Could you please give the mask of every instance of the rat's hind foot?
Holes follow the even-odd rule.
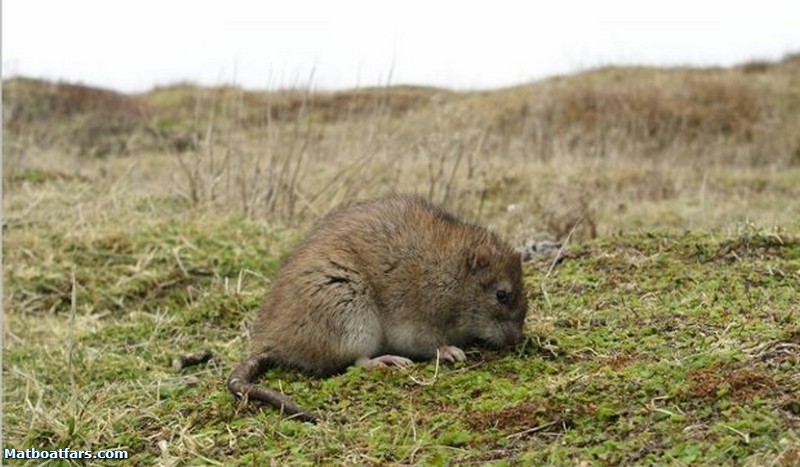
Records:
[[[366,369],[372,369],[392,366],[396,366],[400,367],[410,365],[413,363],[410,359],[404,357],[392,355],[383,355],[371,359],[366,357],[362,357],[356,360],[356,365]]]

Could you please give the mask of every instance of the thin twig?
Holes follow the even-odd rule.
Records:
[[[524,430],[510,435],[506,436],[507,439],[518,438],[523,436],[541,431],[563,422],[563,419],[558,419],[549,423]]]

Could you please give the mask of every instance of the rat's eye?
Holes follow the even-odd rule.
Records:
[[[511,296],[511,292],[508,291],[504,289],[498,289],[496,292],[496,297],[498,302],[502,304],[507,304],[510,300]]]

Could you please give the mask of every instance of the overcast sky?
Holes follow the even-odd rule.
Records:
[[[214,1],[152,0],[123,1],[97,0],[3,0],[2,5],[2,56],[4,76],[19,75],[65,80],[133,92],[183,80],[207,84],[236,84],[257,90],[310,84],[317,90],[391,84],[421,84],[463,89],[492,88],[517,84],[548,76],[611,64],[688,65],[729,65],[752,59],[778,59],[790,52],[800,52],[800,0],[719,1],[715,0],[627,1],[522,1],[352,0]]]

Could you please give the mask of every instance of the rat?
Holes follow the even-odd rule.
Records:
[[[312,376],[323,377],[339,373],[353,364],[367,369],[408,365],[415,361],[437,358],[453,363],[467,359],[462,347],[473,345],[497,349],[521,344],[528,302],[522,279],[522,254],[485,228],[461,220],[419,196],[396,194],[335,209],[316,223],[296,249],[283,262],[252,329],[252,353],[234,368],[227,385],[234,396],[267,403],[298,419],[315,423],[318,418],[279,392],[259,385],[255,382],[268,369],[277,366],[299,370]]]

